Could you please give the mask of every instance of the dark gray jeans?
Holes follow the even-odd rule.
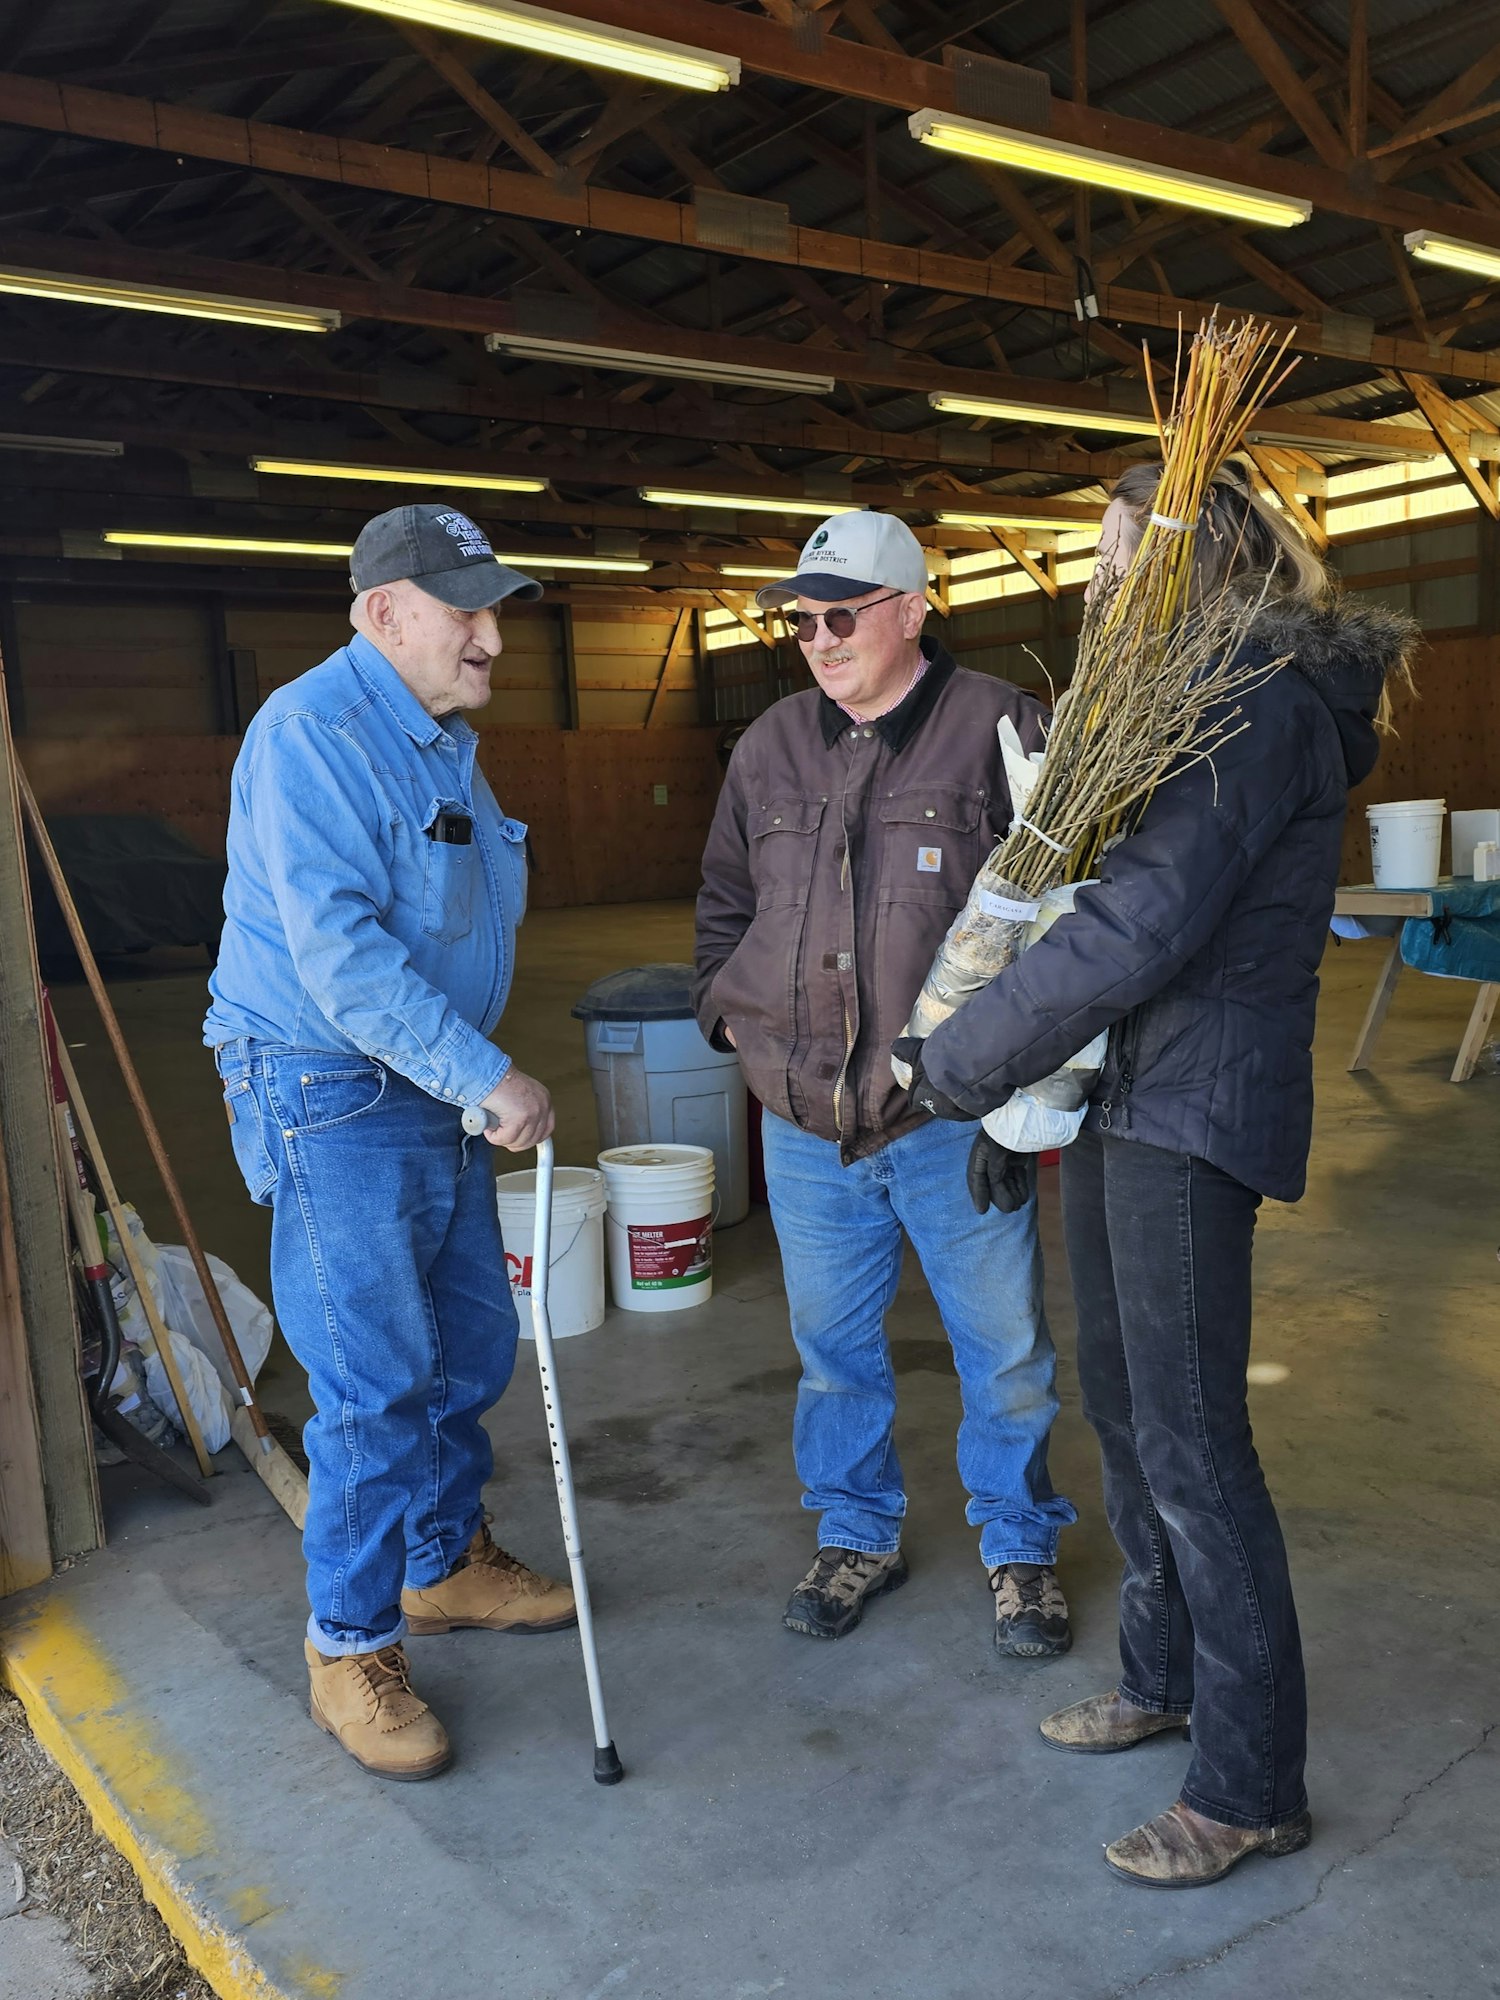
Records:
[[[1120,1602],[1121,1694],[1151,1712],[1191,1711],[1194,1755],[1180,1796],[1213,1820],[1251,1828],[1273,1827],[1303,1811],[1306,1710],[1303,1664],[1283,1538],[1251,1436],[1246,1394],[1251,1322],[1251,1251],[1259,1195],[1201,1159],[1087,1130],[1063,1154],[1062,1187],[1065,1233],[1078,1319],[1078,1364],[1084,1411],[1101,1442],[1106,1510],[1125,1563]]]

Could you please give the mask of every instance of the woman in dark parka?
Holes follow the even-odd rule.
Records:
[[[1292,1202],[1303,1193],[1312,1114],[1311,1048],[1318,978],[1337,883],[1348,790],[1374,768],[1390,680],[1405,676],[1417,629],[1403,616],[1338,592],[1305,544],[1227,467],[1212,486],[1196,538],[1198,586],[1208,595],[1226,581],[1252,600],[1267,590],[1245,652],[1286,663],[1238,700],[1249,729],[1160,787],[1069,915],[924,1042],[921,1074],[955,1117],[982,1116],[1109,1029],[1109,1053],[1082,1132],[1062,1157],[1064,1226],[1078,1319],[1078,1365],[1085,1414],[1100,1438],[1107,1515],[1125,1561],[1119,1614],[1123,1673],[1116,1689],[1047,1718],[1041,1732],[1057,1748],[1094,1753],[1121,1750],[1191,1719],[1193,1757],[1177,1803],[1105,1850],[1115,1872],[1151,1885],[1189,1887],[1218,1879],[1247,1854],[1296,1852],[1311,1835],[1303,1775],[1306,1727],[1304,1669],[1283,1539],[1251,1437],[1246,1395],[1254,1218],[1263,1197]],[[1123,475],[1107,516],[1099,561],[1123,568],[1139,545],[1161,469],[1144,465]]]

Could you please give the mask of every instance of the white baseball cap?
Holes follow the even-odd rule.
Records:
[[[801,551],[795,576],[765,585],[755,595],[759,607],[769,610],[800,597],[831,603],[867,594],[881,588],[925,594],[928,578],[927,555],[906,523],[894,515],[868,511],[838,514],[820,524]]]

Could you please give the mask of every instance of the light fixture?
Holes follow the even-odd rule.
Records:
[[[300,332],[325,333],[338,330],[342,318],[336,311],[130,282],[98,280],[9,265],[0,267],[0,292],[117,309],[136,310]]]
[[[928,394],[929,406],[942,413],[1048,426],[1100,430],[1155,437],[1158,430],[1154,419],[1130,414],[1090,409],[1078,410],[1035,403],[981,398],[934,390]]]
[[[650,504],[672,507],[694,508],[699,507],[823,518],[863,510],[862,503],[826,501],[810,499],[774,499],[766,497],[689,492],[666,488],[643,487],[638,490],[640,499]]]
[[[1500,280],[1500,251],[1419,228],[1405,234],[1403,241],[1408,253],[1420,261],[1428,262],[1494,281]]]
[[[342,4],[423,26],[484,38],[554,59],[567,60],[693,90],[720,91],[740,82],[740,59],[626,29],[606,28],[514,0],[394,0],[334,0]]]
[[[438,469],[426,470],[256,456],[249,459],[250,468],[259,473],[283,476],[354,480],[372,483],[434,487],[445,486],[530,494],[547,491],[547,482],[540,478]]]
[[[35,434],[0,432],[0,449],[44,452],[57,454],[115,458],[123,456],[125,446],[119,441]]]
[[[295,555],[346,560],[352,553],[353,545],[226,536],[177,534],[152,531],[106,531],[101,538],[105,543],[119,546],[199,551],[229,552],[262,555]]]
[[[1143,162],[1049,138],[1036,133],[986,123],[930,109],[913,112],[908,122],[912,137],[937,149],[1031,173],[1101,187],[1120,194],[1219,214],[1257,226],[1287,227],[1307,221],[1312,211],[1308,201]]]
[[[767,580],[784,581],[795,568],[795,558],[790,558],[782,566],[767,566],[720,564],[717,572],[723,576]]]
[[[513,552],[497,554],[496,560],[506,565],[519,567],[524,570],[565,568],[592,571],[642,573],[654,567],[651,561],[581,555],[576,557]]]
[[[832,376],[807,374],[634,350],[587,345],[564,339],[498,331],[485,336],[486,350],[520,359],[565,362],[581,366],[690,379],[717,384],[777,390],[787,394],[830,395],[837,384]]]
[[[1063,533],[1086,533],[1100,525],[1098,521],[1073,517],[1068,518],[1000,511],[955,511],[943,510],[936,513],[936,521],[942,526],[973,529],[1003,528],[1020,531],[1031,529],[1040,532]]]

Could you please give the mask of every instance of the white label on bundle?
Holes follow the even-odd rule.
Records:
[[[1020,901],[1001,896],[987,890],[981,890],[979,896],[980,906],[984,914],[1012,922],[1030,922],[1036,918],[1040,907],[1039,903]]]

